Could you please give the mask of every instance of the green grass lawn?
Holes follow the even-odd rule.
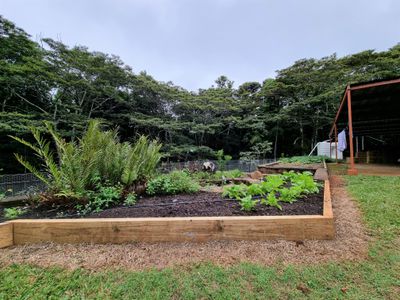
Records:
[[[283,266],[263,267],[252,264],[241,264],[230,267],[220,267],[210,264],[201,264],[184,268],[180,267],[159,271],[133,272],[114,271],[93,273],[83,270],[69,271],[56,268],[46,269],[22,265],[16,265],[0,269],[0,299],[108,299],[112,298],[131,299],[272,299],[399,299],[400,287],[400,177],[386,177],[358,176],[356,177],[346,177],[350,192],[358,201],[362,210],[364,219],[374,239],[370,246],[368,260],[362,262],[305,266]]]

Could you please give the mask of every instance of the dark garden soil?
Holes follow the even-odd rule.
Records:
[[[311,195],[291,204],[287,203],[281,203],[282,210],[272,207],[258,204],[253,212],[245,212],[241,210],[239,203],[235,200],[229,200],[221,198],[220,194],[203,192],[192,195],[178,195],[157,197],[145,198],[140,199],[135,206],[129,207],[119,207],[106,210],[88,217],[178,217],[201,216],[235,216],[258,215],[317,215],[323,213],[323,194],[321,193],[315,195]]]
[[[137,217],[182,217],[205,216],[266,216],[289,215],[323,215],[323,189],[317,194],[309,195],[291,204],[289,203],[280,202],[282,210],[269,206],[258,204],[253,211],[249,212],[242,211],[238,201],[222,198],[220,193],[204,192],[193,194],[172,195],[164,196],[144,197],[139,199],[135,205],[131,206],[120,206],[103,210],[103,211],[83,216],[78,214],[75,209],[67,209],[61,207],[51,208],[40,207],[27,209],[26,213],[18,217],[31,219],[46,218],[114,218]],[[4,221],[3,214],[0,210],[0,221]]]

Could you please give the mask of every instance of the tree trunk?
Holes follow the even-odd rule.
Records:
[[[274,158],[276,161],[277,157],[277,153],[278,137],[278,132],[279,128],[277,123],[275,135],[274,150]]]

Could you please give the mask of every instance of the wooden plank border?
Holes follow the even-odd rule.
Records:
[[[1,240],[3,248],[12,244],[19,245],[45,242],[66,243],[116,243],[139,242],[202,242],[214,240],[298,240],[333,239],[335,235],[329,180],[325,180],[324,192],[323,215],[277,216],[248,216],[226,217],[182,217],[160,218],[113,218],[91,219],[57,219],[17,220],[6,223],[0,225],[1,233],[6,232],[7,238]]]
[[[11,246],[14,244],[13,231],[13,223],[11,222],[0,223],[0,248],[3,248]]]

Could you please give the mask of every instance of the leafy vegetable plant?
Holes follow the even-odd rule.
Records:
[[[248,186],[243,184],[224,187],[223,196],[238,200],[243,210],[250,211],[254,209],[258,200],[253,200],[253,196],[261,196],[260,204],[275,207],[282,210],[282,207],[279,203],[280,201],[290,203],[294,202],[305,195],[319,192],[319,185],[313,178],[312,173],[308,172],[298,173],[292,171],[277,175],[268,175],[265,181],[258,183],[254,183]]]
[[[282,207],[279,205],[278,200],[275,195],[274,193],[270,193],[270,195],[269,193],[266,200],[266,204],[270,206],[278,208],[280,210],[282,210]]]
[[[238,185],[235,185],[227,187],[225,187],[223,192],[223,196],[226,197],[233,199],[239,200],[245,197],[248,193],[248,188],[246,185],[242,184]]]
[[[251,195],[248,195],[248,196],[241,198],[239,202],[241,206],[241,210],[246,211],[250,211],[254,210],[256,205],[258,202],[257,200],[253,200]]]
[[[268,193],[276,191],[285,183],[284,178],[280,175],[271,175],[267,177],[266,181],[262,182],[261,185],[262,190],[263,188],[264,193]]]

